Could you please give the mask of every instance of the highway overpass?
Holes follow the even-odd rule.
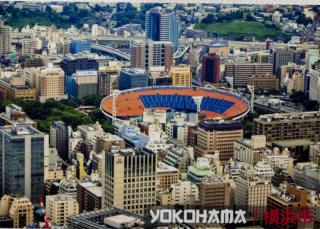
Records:
[[[101,45],[97,44],[91,44],[91,50],[97,51],[100,52],[107,53],[107,54],[115,57],[115,58],[127,61],[130,61],[131,59],[130,55],[121,51],[108,46]]]

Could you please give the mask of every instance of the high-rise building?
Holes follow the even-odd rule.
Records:
[[[10,54],[11,52],[11,29],[9,26],[5,26],[4,23],[4,22],[1,18],[0,20],[0,55],[2,56],[6,54]]]
[[[255,135],[251,136],[251,139],[241,139],[234,142],[234,157],[233,159],[247,163],[251,165],[255,165],[259,160],[258,154],[267,150],[266,143],[266,136],[262,135]]]
[[[149,85],[152,86],[164,86],[171,85],[172,83],[172,78],[171,78],[166,70],[165,66],[155,66],[153,67],[149,67],[148,73],[149,81]]]
[[[68,150],[69,138],[71,134],[71,132],[70,127],[66,126],[64,122],[60,121],[55,121],[50,128],[50,147],[56,148],[60,157],[64,160],[66,160],[69,158],[68,155]]]
[[[131,68],[141,68],[147,70],[151,67],[158,66],[164,66],[167,71],[173,64],[173,44],[168,41],[156,41],[148,40],[146,41],[138,41],[134,42],[131,46]]]
[[[24,197],[14,197],[11,204],[9,212],[9,217],[13,219],[13,228],[23,228],[25,227],[33,224],[33,206],[31,202],[28,198]]]
[[[293,173],[293,177],[294,183],[299,185],[307,189],[314,190],[318,193],[320,192],[319,174],[320,170],[320,166],[316,164],[312,163],[298,163],[295,168]]]
[[[253,76],[249,78],[248,83],[250,85],[254,86],[255,91],[256,90],[269,91],[274,91],[272,90],[278,91],[279,89],[279,80],[273,75],[259,75],[257,76]]]
[[[250,62],[253,63],[260,63],[258,64],[265,63],[269,63],[269,59],[270,55],[268,52],[261,51],[263,52],[255,52],[248,54],[249,59],[250,57]]]
[[[278,48],[274,49],[271,49],[270,52],[270,63],[272,63],[273,67],[273,74],[276,74],[278,77],[279,75],[281,66],[286,65],[290,62],[292,62],[298,64],[300,63],[301,57],[301,51],[298,51],[291,48]]]
[[[149,80],[146,71],[142,69],[133,68],[129,68],[127,69],[123,69],[120,71],[119,84],[119,89],[121,90],[132,89],[130,88],[144,87],[148,86],[149,82]]]
[[[71,47],[70,46],[71,50],[71,53],[75,54],[76,53],[86,51],[90,51],[91,49],[91,43],[89,41],[83,40],[72,40],[70,45]]]
[[[170,188],[172,184],[174,184],[178,182],[179,178],[179,170],[176,168],[160,161],[159,160],[158,165],[156,170],[157,172],[156,182],[157,184],[157,190],[166,190]]]
[[[146,23],[145,27],[146,33],[146,38],[149,39],[156,41],[168,41],[172,42],[174,46],[174,50],[177,50],[179,45],[179,23],[177,17],[173,11],[172,10],[164,9],[160,8],[162,7],[155,7],[146,12]]]
[[[7,98],[14,99],[19,99],[23,100],[32,101],[36,100],[36,89],[31,87],[26,83],[26,79],[23,76],[19,75],[14,75],[8,78],[4,78],[0,79],[0,100],[9,99]]]
[[[29,58],[33,56],[34,56],[35,52],[37,48],[37,46],[38,40],[35,38],[27,38],[19,40],[19,43],[21,47],[21,54],[23,57],[27,57]],[[51,47],[47,47],[49,48],[49,53],[56,53],[55,46]]]
[[[96,136],[96,139],[94,147],[94,151],[97,153],[102,153],[103,151],[107,151],[106,152],[112,149],[112,146],[116,145],[122,149],[126,148],[125,147],[125,140],[120,137],[116,135],[114,135],[110,133],[103,133],[103,134]]]
[[[308,201],[308,194],[309,196],[308,190],[297,186],[293,184],[280,184],[280,190],[271,194],[267,196],[267,210],[276,209],[280,212],[278,220],[280,222],[285,219],[283,214],[281,214],[282,211],[291,210],[298,212],[299,209],[303,209],[309,206]],[[314,228],[312,224],[309,223],[304,225],[304,223],[297,220],[297,224],[295,223],[289,222],[285,224],[277,223],[268,223],[268,228],[273,229],[284,229],[307,228]],[[314,221],[312,214],[311,216],[312,221]],[[269,222],[267,217],[265,222]],[[269,220],[272,220],[270,216]],[[315,208],[317,207],[312,207]]]
[[[77,201],[79,204],[79,212],[82,213],[83,211],[87,212],[96,210],[101,209],[102,197],[102,187],[100,182],[95,182],[97,183],[91,182],[85,182],[81,183],[77,183]]]
[[[100,67],[99,66],[98,75],[98,94],[104,96],[111,94],[112,90],[120,88],[119,87],[119,67],[115,65],[116,66],[114,66],[110,65],[112,66]]]
[[[316,70],[310,69],[309,75],[310,77],[309,94],[309,98],[310,100],[320,102],[320,70]]]
[[[131,211],[135,213],[143,214],[149,211],[151,207],[155,206],[156,202],[156,155],[152,152],[141,151],[132,149],[115,149],[104,154],[103,189],[103,197],[102,208],[109,208],[114,207]]]
[[[51,223],[57,226],[61,226],[66,224],[67,217],[73,216],[79,214],[79,204],[78,204],[76,199],[72,196],[67,194],[59,194],[57,195],[47,195],[46,198],[46,214],[50,219]]]
[[[202,79],[201,79],[203,82],[207,82],[216,84],[219,83],[220,77],[220,68],[221,58],[216,53],[212,53],[207,56],[202,57],[202,71],[201,76],[202,74]]]
[[[311,69],[314,64],[320,59],[320,56],[319,49],[308,49],[306,55],[306,67],[309,69]]]
[[[175,86],[191,86],[192,82],[192,76],[190,66],[183,65],[179,65],[179,66],[172,67],[169,74],[172,79],[172,85]]]
[[[259,116],[259,118],[255,118],[253,124],[253,135],[265,135],[267,142],[282,140],[290,140],[305,139],[313,141],[320,141],[320,113],[316,111],[312,112],[290,113],[286,113],[263,115]]]
[[[287,65],[283,65],[281,66],[279,72],[280,70],[280,76],[279,80],[282,81],[286,78],[292,78],[294,73],[297,72],[302,73],[304,76],[306,70],[305,66],[296,64],[296,63],[289,62]]]
[[[195,154],[199,156],[203,156],[209,154],[213,154],[219,150],[220,160],[224,162],[228,161],[231,158],[233,158],[233,146],[235,141],[243,138],[243,130],[241,124],[238,122],[234,121],[214,120],[208,119],[200,122],[197,131],[197,145],[193,148],[195,148]]]
[[[45,155],[44,160],[45,165],[44,172],[44,183],[45,181],[48,185],[51,181],[55,180],[55,181],[59,180],[63,180],[65,178],[63,169],[61,168],[62,166],[62,162],[59,157],[58,159],[58,153],[56,149],[54,148],[49,148],[49,151],[47,155]],[[47,184],[46,187],[47,189]]]
[[[32,202],[36,202],[39,195],[43,195],[44,189],[44,157],[47,153],[49,146],[48,136],[30,126],[18,126],[8,126],[0,127],[0,163],[1,172],[0,175],[0,194],[2,195],[8,193],[19,193],[24,195],[29,198]]]
[[[293,73],[291,78],[287,78],[286,81],[287,93],[290,94],[294,91],[297,92],[304,92],[305,88],[304,81],[304,74],[298,71],[297,71]]]
[[[200,204],[201,207],[210,208],[219,208],[223,209],[230,206],[231,190],[231,188],[230,183],[224,180],[223,177],[217,176],[211,176],[213,177],[208,177],[203,179],[199,186],[199,190]]]
[[[310,160],[308,161],[318,164],[320,167],[320,143],[315,143],[311,145],[310,144],[309,158]]]
[[[64,73],[62,69],[60,68],[44,68],[46,69],[41,69],[39,80],[39,98],[40,102],[44,102],[48,99],[54,99],[58,100],[67,98],[64,92],[65,88],[64,87]]]
[[[259,209],[259,215],[261,216],[263,212],[267,205],[267,197],[271,192],[272,185],[270,180],[262,177],[255,174],[251,173],[253,171],[248,171],[244,172],[238,177],[236,181],[235,196],[235,205],[247,211],[247,215],[251,215],[251,216],[255,213],[256,209]]]
[[[190,205],[193,206],[198,204],[199,202],[199,190],[196,184],[193,183],[187,180],[183,181],[179,180],[176,184],[172,184],[170,188],[167,192],[160,192],[159,195],[159,199],[160,205],[165,205],[163,206],[172,205],[182,205],[186,206]]]
[[[87,70],[89,71],[77,71],[71,76],[67,76],[67,92],[69,97],[78,98],[82,98],[86,96],[95,95],[97,95],[98,85],[98,75],[97,71],[91,70],[92,71]]]
[[[225,76],[233,79],[233,86],[238,87],[246,87],[248,83],[249,78],[253,76],[254,75],[261,75],[272,74],[272,64],[268,63],[260,63],[262,64],[254,63],[227,63],[225,66]]]
[[[83,55],[66,55],[60,64],[61,69],[65,72],[66,77],[69,76],[70,76],[75,73],[79,70],[93,70],[97,71],[99,67],[97,60],[88,57]]]

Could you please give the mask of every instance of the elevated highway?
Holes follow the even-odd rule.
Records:
[[[91,49],[97,51],[103,52],[122,60],[130,61],[131,59],[130,55],[121,51],[108,46],[101,45],[97,44],[91,44]]]

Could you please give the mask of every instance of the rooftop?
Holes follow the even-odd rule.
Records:
[[[93,186],[86,188],[86,189],[94,195],[98,197],[102,197],[102,186]]]
[[[90,59],[94,60],[93,55],[89,53],[85,53],[83,52],[81,53],[75,54],[71,55],[73,54],[68,54],[64,56],[64,59],[68,61],[73,61],[79,59]]]
[[[159,161],[158,164],[156,171],[158,173],[173,172],[178,172],[180,171],[176,168],[172,166],[166,164],[166,163]]]
[[[304,112],[286,113],[281,113],[262,115],[258,117],[260,118],[256,118],[253,120],[260,122],[280,122],[297,121],[304,120],[315,119],[319,120],[320,118],[320,112],[318,111],[314,111],[310,112]]]
[[[202,181],[202,183],[206,183],[204,184],[211,183],[220,183],[225,182],[224,178],[221,176],[214,175],[214,176],[209,177],[205,177]]]
[[[221,120],[223,119],[205,119],[199,123],[199,127],[200,127],[207,130],[216,130],[220,131],[227,130],[233,130],[242,129],[241,123],[240,122]]]
[[[88,212],[78,215],[69,217],[67,221],[68,226],[77,224],[83,226],[80,228],[87,228],[104,229],[125,228],[134,228],[140,227],[147,228],[154,228],[154,223],[152,226],[149,218],[141,216],[137,214],[132,213],[128,211],[113,208],[113,209],[100,210],[96,211]],[[135,224],[131,223],[135,222]]]
[[[29,125],[19,125],[15,126],[4,126],[0,127],[0,133],[1,131],[13,137],[23,136],[28,135],[37,135],[35,134],[43,135],[43,133]]]
[[[104,218],[104,223],[110,226],[114,226],[119,225],[119,228],[122,228],[122,225],[126,227],[132,225],[139,223],[140,224],[145,224],[140,219],[136,217],[130,216],[123,214],[118,214],[120,215],[116,215],[107,217]]]
[[[74,200],[76,199],[72,196],[67,194],[59,194],[55,195],[47,195],[46,198],[51,199],[52,199],[56,202],[61,201],[67,201]]]
[[[97,75],[97,71],[91,70],[77,70],[75,74],[75,76],[80,76],[78,77],[87,76],[94,76],[92,75],[96,76]]]
[[[120,72],[131,74],[144,74],[147,72],[143,69],[137,68],[125,68],[120,70],[122,71]]]
[[[283,140],[273,141],[272,143],[276,145],[281,146],[286,148],[300,146],[308,146],[312,144],[312,141],[311,141],[307,139],[293,139],[291,140]]]

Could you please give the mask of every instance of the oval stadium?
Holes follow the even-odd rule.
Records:
[[[119,94],[116,99],[116,113],[117,119],[126,120],[135,117],[142,116],[145,109],[160,109],[182,111],[189,113],[197,111],[197,106],[193,98],[195,96],[203,97],[201,102],[200,109],[203,112],[210,118],[238,119],[244,116],[249,112],[250,106],[248,100],[237,94],[222,90],[197,87],[158,86],[160,87],[148,87],[131,89],[119,92]],[[112,105],[113,99],[111,94],[102,100],[100,108],[107,118],[112,119]]]

